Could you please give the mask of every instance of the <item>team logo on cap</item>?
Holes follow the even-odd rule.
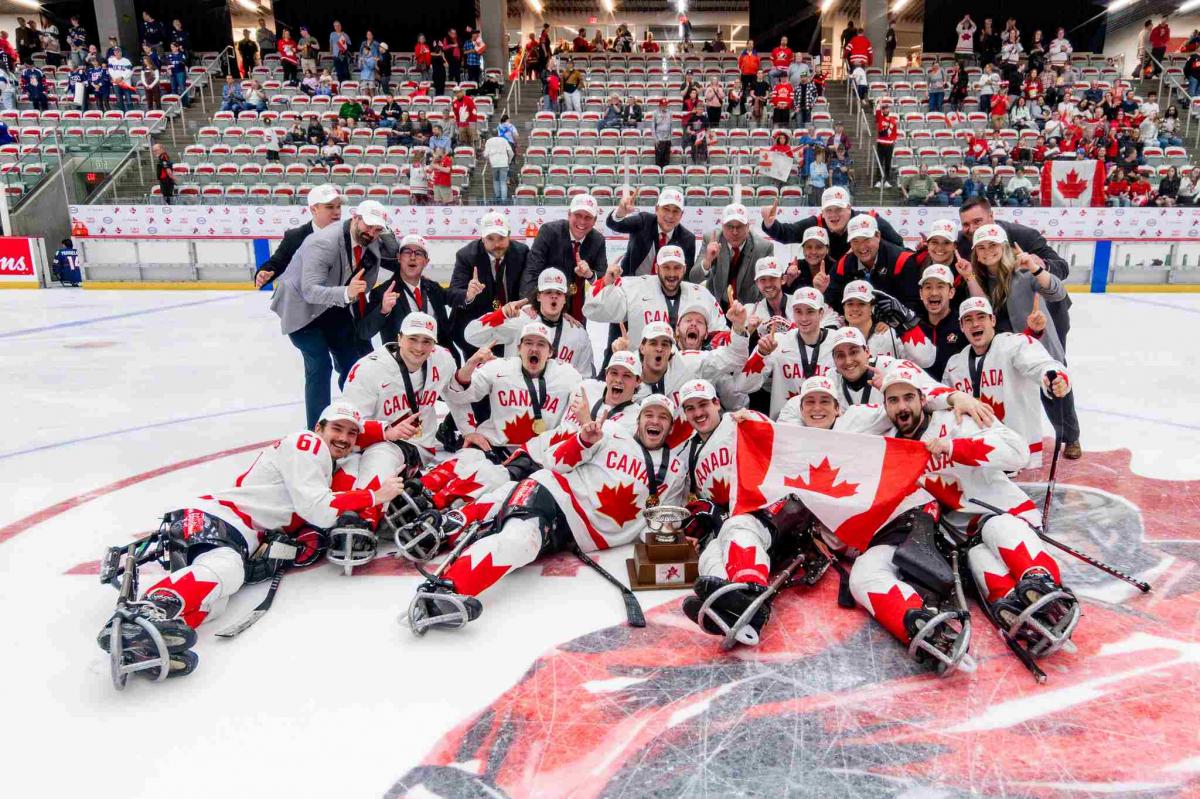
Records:
[[[681,209],[684,207],[684,196],[679,190],[671,188],[667,188],[662,190],[658,199],[656,205],[660,207],[669,205],[673,205]]]
[[[886,392],[888,388],[894,385],[901,384],[908,385],[921,390],[919,383],[920,375],[916,370],[906,367],[901,366],[892,369],[885,375],[881,385],[881,391]]]
[[[655,321],[645,325],[642,332],[642,340],[645,341],[663,337],[674,340],[674,333],[670,326],[667,322],[659,321]]]
[[[755,279],[766,277],[781,277],[783,273],[782,267],[774,257],[767,257],[756,260],[755,268]]]
[[[414,312],[407,315],[404,319],[401,326],[401,335],[424,335],[436,339],[437,329],[436,321],[430,315],[420,312]]]
[[[836,397],[834,384],[832,380],[826,376],[822,375],[816,375],[808,378],[803,382],[799,396],[802,399],[809,394],[822,392]]]
[[[711,400],[716,399],[716,393],[714,387],[709,381],[701,379],[697,379],[684,384],[679,393],[679,400],[681,404],[691,399],[698,399]]]
[[[937,280],[950,285],[954,284],[954,276],[948,266],[935,264],[926,268],[923,272],[919,283],[923,283],[929,280]]]
[[[722,224],[726,224],[732,222],[738,222],[742,224],[748,224],[749,220],[748,212],[745,206],[739,203],[735,203],[726,206],[723,211],[722,216]]]
[[[527,324],[523,327],[521,335],[521,340],[531,336],[536,336],[542,338],[548,342],[552,343],[551,333],[548,327],[540,322],[533,321]]]
[[[857,300],[868,303],[872,302],[874,298],[871,284],[862,280],[855,280],[846,285],[843,295],[843,303],[849,300]]]
[[[983,313],[991,315],[995,314],[993,308],[989,300],[984,297],[971,297],[961,302],[959,315],[960,319],[964,318],[968,313]]]
[[[973,238],[972,246],[975,247],[988,242],[1003,244],[1008,242],[1008,237],[1004,229],[997,224],[988,224],[982,226],[975,231]]]
[[[361,413],[353,406],[346,402],[338,401],[332,403],[324,409],[320,416],[320,420],[326,422],[342,420],[353,422],[361,431],[363,425],[363,421]]]
[[[842,187],[830,187],[823,192],[821,196],[821,205],[822,209],[830,207],[839,207],[850,208],[850,197],[848,191]]]
[[[400,249],[411,248],[422,250],[427,253],[428,249],[427,240],[422,236],[418,234],[407,234],[401,240],[399,245]]]
[[[537,286],[537,291],[555,291],[567,293],[568,289],[568,284],[565,276],[559,269],[546,269],[539,274]]]
[[[948,219],[937,219],[931,222],[926,235],[926,240],[940,237],[952,242],[957,239],[958,228],[952,220]]]
[[[641,369],[639,359],[635,353],[628,351],[620,351],[612,353],[607,368],[622,367],[627,369],[635,375],[640,375]]]
[[[812,226],[804,230],[801,244],[811,241],[818,241],[829,247],[830,242],[829,235],[825,228],[818,226]]]
[[[878,226],[874,218],[865,214],[861,214],[852,218],[848,224],[848,239],[853,240],[857,238],[867,238],[874,237],[878,232]]]
[[[831,349],[835,349],[838,345],[848,344],[866,348],[866,342],[862,334],[857,328],[843,327],[835,331],[829,338]]]
[[[655,405],[662,407],[673,417],[676,415],[676,407],[674,401],[669,397],[663,394],[652,394],[642,399],[639,413],[646,408]]]
[[[792,298],[791,303],[793,307],[797,305],[804,305],[819,310],[824,307],[824,301],[822,293],[812,287],[802,287],[796,291]]]
[[[656,263],[659,265],[669,262],[682,263],[686,263],[684,253],[681,247],[674,245],[669,245],[660,249],[656,257]]]
[[[598,204],[592,195],[588,194],[579,194],[574,197],[571,202],[569,208],[570,213],[581,211],[585,212],[594,217],[598,216],[599,210]]]

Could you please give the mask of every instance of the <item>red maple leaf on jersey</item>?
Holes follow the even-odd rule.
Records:
[[[548,445],[547,446],[551,448],[571,438],[575,435],[575,431],[565,430],[559,430],[551,434]]]
[[[768,578],[768,564],[758,562],[757,549],[752,546],[743,547],[735,542],[731,542],[727,556],[726,563],[727,579],[733,582],[754,583],[766,585]]]
[[[999,546],[998,551],[1001,558],[1008,567],[1012,575],[1019,577],[1031,568],[1040,567],[1045,569],[1057,583],[1060,579],[1059,566],[1052,556],[1044,550],[1038,553],[1037,557],[1032,557],[1025,542],[1021,542],[1014,548],[1010,550]]]
[[[218,582],[198,579],[193,571],[189,571],[179,576],[170,573],[146,592],[147,597],[160,593],[178,598],[182,605],[180,617],[188,626],[195,628],[207,617],[209,611],[200,609],[204,600],[219,586]]]
[[[494,565],[492,552],[488,552],[477,564],[470,553],[465,554],[446,571],[445,578],[452,583],[458,593],[474,596],[492,585],[512,568],[508,565]]]
[[[1005,418],[1005,405],[1002,401],[996,400],[982,393],[980,393],[980,400],[993,410],[998,420],[1003,421]]]
[[[1015,582],[1010,575],[998,575],[985,571],[984,576],[987,592],[987,600],[989,603],[994,602],[1008,594],[1015,586]]]
[[[745,375],[760,373],[764,370],[765,361],[761,354],[757,350],[747,359],[741,371]]]
[[[785,487],[797,488],[822,494],[835,498],[843,498],[852,496],[857,492],[858,484],[846,482],[836,483],[840,469],[831,467],[828,456],[818,465],[809,465],[809,475],[807,483],[800,475],[783,479]]]
[[[952,478],[937,475],[925,477],[922,481],[923,487],[942,505],[951,510],[960,510],[963,506],[963,492],[958,482]]]
[[[921,596],[914,591],[912,595],[905,598],[899,585],[894,585],[885,593],[868,592],[867,596],[871,606],[872,614],[879,623],[896,637],[906,644],[911,640],[904,624],[904,615],[907,610],[913,608],[921,608],[924,604]]]
[[[714,479],[709,492],[711,502],[720,505],[729,505],[730,486],[728,481],[724,479]]]
[[[1058,181],[1056,185],[1059,191],[1065,199],[1078,199],[1088,187],[1089,183],[1081,178],[1076,170],[1073,167],[1067,174],[1065,179]]]
[[[506,320],[503,309],[499,309],[488,313],[480,318],[480,322],[487,327],[500,327]]]
[[[970,466],[977,466],[988,461],[988,455],[995,448],[981,439],[973,438],[958,438],[953,440],[953,448],[952,461],[959,464]]]
[[[585,448],[578,435],[568,435],[567,439],[556,446],[552,449],[554,461],[559,464],[572,466],[576,466],[581,462]]]
[[[618,526],[622,527],[637,517],[640,512],[636,500],[633,483],[622,484],[610,487],[605,484],[597,493],[597,511],[611,518]]]
[[[503,431],[509,444],[519,445],[525,443],[535,436],[533,427],[534,421],[531,412],[519,415],[503,425]]]

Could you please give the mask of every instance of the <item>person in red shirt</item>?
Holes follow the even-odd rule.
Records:
[[[528,40],[525,45],[524,52],[524,70],[527,78],[532,79],[538,75],[539,71],[539,62],[540,44],[534,32],[530,32]]]
[[[788,46],[788,38],[784,35],[780,40],[780,44],[772,50],[771,55],[772,68],[768,73],[770,78],[787,82],[789,68],[794,59],[794,53]]]
[[[297,42],[291,38],[290,30],[283,28],[277,42],[277,49],[279,54],[284,75],[284,84],[298,85],[299,77],[299,54]]]
[[[1151,53],[1154,60],[1151,64],[1153,71],[1151,77],[1157,77],[1162,71],[1162,63],[1169,45],[1171,36],[1168,20],[1164,16],[1160,23],[1152,29],[1148,37]]]
[[[430,167],[433,177],[432,183],[435,203],[443,206],[451,204],[453,198],[452,183],[452,174],[453,160],[451,154],[439,148],[434,151]]]
[[[659,44],[654,40],[651,32],[647,30],[643,41],[640,46],[643,53],[651,53],[656,54],[660,52]]]
[[[589,52],[591,48],[587,38],[586,37],[584,28],[580,28],[572,43],[572,52],[580,53]]]
[[[1131,203],[1129,194],[1130,186],[1123,169],[1115,166],[1105,185],[1106,202],[1108,206],[1117,207],[1128,207]]]
[[[994,95],[989,109],[992,119],[999,119],[1003,122],[1006,121],[1008,110],[1009,97],[1006,93],[1001,92]]]
[[[1129,189],[1130,199],[1130,204],[1135,207],[1143,207],[1153,204],[1154,194],[1152,187],[1145,176],[1139,174],[1131,184]]]
[[[875,119],[877,131],[876,148],[882,168],[882,175],[880,180],[875,183],[875,187],[891,187],[890,178],[893,150],[898,137],[899,126],[897,117],[890,113],[890,109],[884,108],[878,108],[875,114]]]
[[[738,64],[743,97],[749,97],[756,79],[757,73],[761,65],[761,60],[757,52],[753,41],[746,41],[746,47],[739,56]]]
[[[847,42],[844,51],[844,57],[849,64],[851,69],[861,66],[865,68],[872,64],[874,56],[873,47],[868,37],[863,32],[859,32]]]
[[[544,99],[546,106],[544,110],[557,113],[559,109],[560,79],[556,71],[550,71],[547,76],[546,81],[546,94]]]
[[[772,124],[778,126],[789,126],[794,102],[794,91],[792,85],[785,80],[774,86],[771,92],[770,99],[772,110]]]

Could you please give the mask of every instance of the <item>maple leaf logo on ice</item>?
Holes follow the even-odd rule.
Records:
[[[980,396],[981,401],[992,409],[999,421],[1004,421],[1005,417],[1005,405],[1002,401],[996,400],[988,396],[981,393]]]
[[[1089,183],[1081,178],[1076,170],[1073,167],[1067,174],[1065,179],[1057,182],[1056,186],[1064,198],[1069,199],[1078,199],[1088,187]]]
[[[532,414],[526,413],[518,416],[503,425],[503,431],[509,443],[517,445],[525,443],[535,436]]]
[[[938,475],[929,477],[922,480],[923,487],[942,505],[951,510],[960,510],[963,506],[963,491],[956,480]]]
[[[639,510],[636,501],[633,483],[622,484],[612,487],[605,485],[597,492],[597,511],[612,519],[619,527],[623,527],[638,516]]]
[[[809,476],[807,482],[799,476],[784,478],[784,485],[826,495],[835,498],[844,498],[852,496],[856,493],[859,484],[846,482],[836,483],[836,481],[841,469],[832,467],[827,456],[819,465],[809,465]]]

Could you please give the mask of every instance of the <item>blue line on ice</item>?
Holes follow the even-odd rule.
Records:
[[[7,338],[60,329],[83,326],[113,320],[151,314],[186,307],[231,300],[246,296],[246,292],[240,292],[234,295],[209,298],[148,308],[117,314],[62,322],[43,326],[0,332],[0,339]]]
[[[1192,307],[1182,306],[1167,302],[1155,300],[1150,300],[1125,294],[1112,293],[1108,293],[1103,296],[1105,296],[1132,303],[1168,308],[1185,313],[1194,314],[1200,314],[1200,309]]]

